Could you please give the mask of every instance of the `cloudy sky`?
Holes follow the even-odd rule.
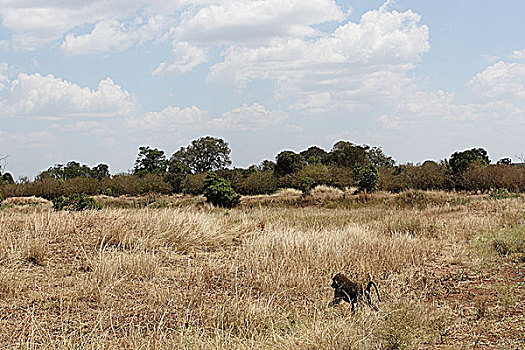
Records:
[[[380,146],[400,163],[447,158],[453,151],[484,146],[493,161],[506,157],[515,159],[525,152],[525,20],[525,2],[517,0],[448,0],[432,1],[410,0],[194,0],[0,0],[0,155],[9,155],[6,169],[16,176],[33,176],[52,165],[74,160],[93,166],[101,162],[108,163],[113,174],[131,169],[140,144],[164,149],[168,156],[194,139],[206,135],[221,137],[230,143],[234,166],[247,166],[273,157],[283,149],[300,151],[314,144],[329,150],[338,139]]]

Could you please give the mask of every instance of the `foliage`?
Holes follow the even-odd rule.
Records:
[[[510,193],[507,189],[503,188],[497,188],[499,189],[495,189],[490,192],[490,197],[494,199],[501,199],[516,198],[520,197],[520,195],[516,193]]]
[[[279,181],[272,170],[268,170],[266,171],[260,171],[249,174],[237,183],[235,187],[238,192],[244,195],[253,195],[270,194],[276,192],[279,188]]]
[[[93,178],[99,180],[110,177],[109,168],[108,164],[99,164],[91,169],[86,165],[82,165],[75,161],[70,161],[66,164],[56,164],[36,176],[35,181],[42,181],[46,179],[51,179],[65,181],[78,177]]]
[[[102,179],[111,177],[109,170],[109,166],[107,164],[103,164],[101,163],[91,169],[90,173],[91,177],[98,180],[102,180]]]
[[[317,146],[312,146],[308,148],[308,149],[301,152],[300,153],[304,160],[308,165],[321,163],[324,161],[328,154],[325,150]]]
[[[471,148],[473,149],[462,151],[454,152],[451,156],[449,162],[451,168],[454,174],[461,174],[472,166],[476,165],[480,166],[484,166],[490,164],[490,160],[487,154],[487,151],[482,148]]]
[[[372,147],[367,149],[367,155],[370,162],[373,165],[377,168],[390,168],[394,166],[395,162],[391,156],[386,155],[380,147]],[[367,147],[369,146],[365,146],[365,148]]]
[[[80,211],[87,210],[99,210],[103,207],[92,197],[84,194],[76,194],[69,196],[61,196],[53,199],[53,208],[56,210]]]
[[[355,180],[359,188],[359,191],[372,192],[376,190],[378,185],[379,177],[378,171],[376,167],[371,164],[369,164],[361,168],[354,172],[355,176]]]
[[[274,171],[277,176],[282,176],[294,173],[301,169],[304,165],[304,161],[300,155],[292,151],[281,151],[276,157],[276,163]]]
[[[512,165],[512,160],[510,158],[506,157],[504,158],[503,158],[497,161],[497,164],[500,165]]]
[[[200,174],[188,175],[184,178],[184,179],[181,184],[182,188],[182,192],[186,194],[197,195],[201,195],[203,192],[204,184],[204,180],[206,176],[205,172]]]
[[[347,141],[339,141],[335,143],[326,160],[329,164],[341,167],[356,168],[363,167],[370,163],[367,155],[367,146],[359,146]]]
[[[194,174],[202,173],[210,171],[215,171],[231,165],[230,155],[231,151],[227,142],[222,139],[206,136],[193,141],[186,148],[181,147],[179,151],[175,152],[170,159],[170,172],[179,173],[184,172]]]
[[[13,184],[15,183],[13,178],[11,174],[7,172],[2,175],[1,173],[0,176],[0,184]]]
[[[153,149],[148,146],[139,146],[139,151],[133,170],[133,175],[143,176],[149,174],[164,174],[168,166],[168,163],[165,156],[164,151],[155,148]]]
[[[302,177],[299,186],[299,188],[303,194],[303,195],[310,194],[310,191],[314,188],[316,184],[314,180],[312,178],[308,177]]]
[[[207,201],[217,206],[232,208],[239,204],[240,200],[240,195],[235,192],[231,185],[229,181],[225,179],[220,177],[214,172],[211,172],[206,175],[206,177],[204,181],[203,194],[206,197]]]

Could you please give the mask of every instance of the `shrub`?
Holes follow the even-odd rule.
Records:
[[[360,169],[355,171],[355,179],[360,191],[372,192],[376,190],[379,179],[378,169],[373,165],[369,164]]]
[[[490,197],[494,199],[499,199],[516,198],[520,197],[520,195],[515,193],[510,193],[507,189],[503,188],[497,188],[499,189],[492,190],[490,193]]]
[[[238,182],[237,186],[240,193],[247,195],[254,195],[271,194],[275,192],[279,189],[279,182],[278,178],[274,175],[273,171],[260,171],[250,174],[245,178]]]
[[[299,188],[304,195],[309,194],[312,188],[315,187],[315,182],[312,178],[308,177],[303,177],[300,182],[299,187],[301,188]]]
[[[211,172],[206,175],[206,177],[204,181],[203,194],[206,198],[208,202],[218,206],[231,208],[239,204],[240,200],[240,195],[237,194],[231,186],[230,182],[220,177],[214,172]]]
[[[101,205],[94,198],[84,194],[77,194],[69,196],[61,196],[53,199],[53,208],[56,210],[82,211],[83,210],[97,210],[101,209]]]
[[[186,176],[182,182],[183,193],[188,194],[194,195],[198,195],[203,194],[204,180],[206,176],[205,172],[200,174],[190,175]]]

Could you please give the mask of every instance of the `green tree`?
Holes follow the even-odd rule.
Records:
[[[134,166],[133,173],[134,175],[143,176],[147,174],[164,174],[166,171],[168,166],[168,162],[163,151],[155,148],[153,149],[148,146],[141,146],[136,160]]]
[[[376,190],[379,180],[379,176],[377,168],[373,164],[369,164],[359,169],[354,172],[354,178],[358,186],[360,191],[372,192]]]
[[[167,172],[166,179],[170,184],[175,192],[180,193],[183,189],[183,181],[187,175],[191,174],[190,169],[184,163],[184,158],[183,154],[184,152],[181,148],[181,150],[177,152],[170,158]]]
[[[218,170],[231,165],[230,155],[231,151],[227,143],[223,139],[206,136],[193,141],[186,148],[182,147],[180,150],[173,154],[169,163],[178,164],[174,169],[187,169],[190,173],[195,174]]]
[[[91,177],[91,169],[86,165],[82,165],[78,162],[74,161],[70,161],[66,164],[56,164],[52,167],[51,167],[37,175],[35,179],[37,181],[41,181],[45,179],[52,179],[65,181],[71,179],[78,177]]]
[[[326,163],[340,167],[357,168],[363,167],[371,162],[370,161],[367,152],[369,148],[368,146],[359,146],[347,141],[338,141],[334,146],[326,158]]]
[[[276,163],[274,171],[277,176],[282,176],[294,173],[299,170],[304,166],[304,162],[302,156],[292,151],[281,151],[276,157]]]
[[[109,170],[109,166],[106,164],[101,163],[94,167],[90,170],[90,175],[91,177],[96,179],[101,180],[105,178],[109,178],[111,176]]]
[[[503,158],[497,161],[497,164],[500,165],[512,165],[512,162],[511,158],[506,157],[504,158]]]
[[[474,165],[483,166],[490,164],[490,160],[487,154],[487,151],[482,148],[471,148],[473,149],[462,151],[458,151],[453,153],[450,158],[449,164],[454,174],[460,174],[467,170],[470,167]]]
[[[240,195],[235,192],[231,185],[229,181],[225,179],[220,177],[214,172],[211,172],[206,175],[206,177],[204,181],[203,194],[206,197],[207,201],[217,206],[226,207],[230,208],[235,206],[239,204],[240,200]]]
[[[8,172],[7,172],[3,174],[0,174],[0,184],[13,184],[15,183],[13,178],[11,174]]]
[[[322,163],[328,154],[325,150],[317,146],[312,146],[305,150],[301,152],[300,153],[300,154],[306,162],[308,165]]]
[[[390,168],[394,166],[395,165],[395,161],[393,160],[391,156],[386,155],[381,148],[382,147],[372,147],[367,150],[367,152],[368,158],[371,164],[375,166],[377,168]]]

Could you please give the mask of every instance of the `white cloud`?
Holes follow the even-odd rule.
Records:
[[[512,55],[509,57],[513,59],[518,59],[520,60],[525,59],[525,49],[521,49],[523,50],[517,50],[513,51]]]
[[[486,69],[477,75],[467,83],[467,86],[473,89],[486,97],[493,98],[525,98],[525,64],[515,63],[506,64],[505,62],[500,61],[495,64],[486,68]]]
[[[61,46],[62,52],[71,55],[75,55],[90,54],[110,51],[111,49],[120,50],[124,50],[136,43],[141,43],[161,37],[166,27],[166,22],[162,17],[158,16],[149,18],[146,23],[142,23],[142,18],[137,18],[135,22],[127,25],[117,20],[105,20],[97,23],[92,32],[82,35],[67,34]]]
[[[175,128],[194,128],[200,124],[203,118],[208,113],[195,106],[189,107],[182,109],[178,107],[169,106],[159,112],[150,112],[139,118],[130,118],[127,122],[128,127],[144,130],[171,130]]]
[[[212,120],[207,124],[211,127],[222,129],[240,131],[247,131],[262,130],[271,126],[280,125],[288,119],[287,113],[280,111],[269,111],[263,106],[257,103],[255,103],[250,106],[244,103],[241,107],[236,108],[229,112],[223,113],[221,117]]]
[[[0,5],[0,15],[2,19],[2,25],[13,33],[12,45],[19,49],[34,50],[63,37],[67,33],[73,29],[88,24],[95,24],[101,21],[125,20],[139,11],[143,12],[147,17],[153,17],[157,15],[171,13],[192,2],[187,0],[172,1],[156,0],[96,0],[90,1],[68,0],[53,1],[47,0],[1,0]],[[111,34],[119,34],[117,31]]]
[[[173,42],[172,57],[167,61],[160,64],[153,72],[154,75],[176,75],[183,74],[191,70],[195,67],[208,61],[208,56],[206,52],[196,46],[186,42]]]
[[[37,73],[30,75],[22,73],[10,83],[6,99],[0,100],[1,114],[5,116],[28,116],[61,118],[74,117],[106,117],[122,115],[129,115],[136,107],[133,97],[121,87],[108,78],[99,82],[97,90],[81,87],[71,82],[65,81],[52,75],[43,76]]]
[[[421,55],[429,50],[428,26],[420,24],[420,16],[409,10],[405,12],[390,11],[384,6],[378,10],[370,11],[364,14],[359,23],[350,22],[337,28],[331,35],[314,39],[272,39],[268,45],[259,47],[233,46],[227,49],[224,54],[224,61],[216,64],[210,69],[209,80],[242,88],[250,81],[260,79],[277,81],[277,96],[297,95],[300,99],[293,108],[308,108],[312,106],[315,111],[336,106],[350,108],[373,100],[396,97],[411,81],[407,74],[420,59]],[[324,107],[319,103],[326,102]]]
[[[7,74],[8,72],[8,67],[7,63],[1,62],[0,63],[0,91],[6,89],[9,83],[9,78]]]
[[[299,37],[319,35],[310,25],[334,21],[341,21],[346,17],[334,0],[289,0],[285,1],[277,0],[254,1],[250,0],[236,0],[232,1],[214,1],[210,5],[199,8],[194,12],[188,12],[183,18],[175,33],[180,40],[191,41],[213,45],[224,43],[240,43],[244,44],[265,41],[273,37]]]

